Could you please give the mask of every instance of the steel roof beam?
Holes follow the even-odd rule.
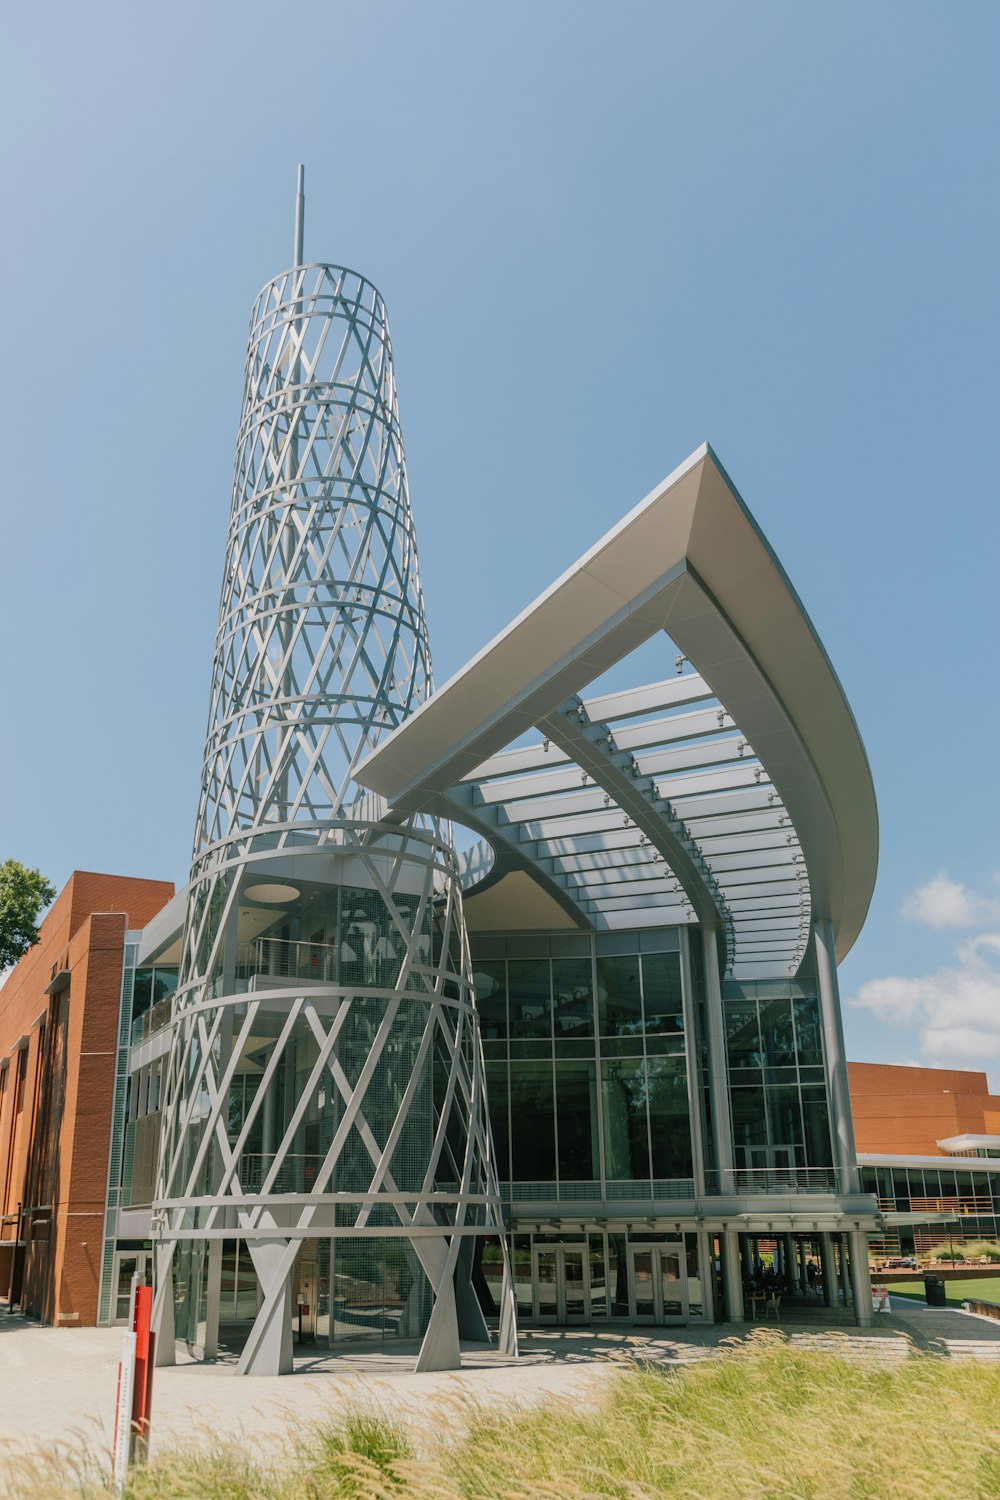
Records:
[[[666,707],[687,705],[714,698],[715,694],[698,673],[694,672],[646,686],[588,698],[583,701],[587,716],[592,721],[613,721],[661,711]]]

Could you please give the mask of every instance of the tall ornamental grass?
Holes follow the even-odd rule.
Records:
[[[637,1367],[606,1377],[587,1402],[550,1399],[519,1410],[452,1399],[409,1427],[396,1418],[364,1411],[295,1433],[280,1456],[224,1443],[159,1451],[134,1477],[127,1495],[135,1500],[329,1500],[582,1500],[586,1497],[695,1497],[700,1500],[752,1497],[770,1500],[976,1500],[1000,1496],[1000,1365],[915,1353],[891,1365],[791,1347],[780,1334],[760,1332],[713,1359],[672,1372],[660,1366]],[[23,1500],[104,1500],[111,1492],[92,1459],[54,1458],[8,1466],[1,1494]]]

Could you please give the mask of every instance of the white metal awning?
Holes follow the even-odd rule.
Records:
[[[832,920],[841,959],[857,935],[871,898],[877,853],[877,820],[870,772],[850,709],[819,640],[778,562],[709,447],[703,446],[370,755],[355,772],[358,782],[383,796],[396,816],[423,811],[453,818],[488,841],[464,859],[471,920],[488,892],[502,926],[504,891],[523,893],[525,875],[550,898],[545,908],[585,927],[612,929],[699,921],[724,937],[729,972],[740,978],[795,973],[806,950],[812,912]],[[612,668],[625,677],[631,654],[654,638],[662,644],[662,681],[622,691],[587,693]]]
[[[538,740],[492,756],[451,792],[457,818],[487,814],[494,819],[493,848],[518,852],[559,885],[589,924],[599,929],[689,923],[699,919],[690,890],[700,885],[702,902],[711,902],[740,972],[795,972],[809,934],[810,896],[808,874],[791,818],[754,749],[698,672],[689,671],[644,689],[573,701],[540,720]],[[478,850],[467,865],[482,870],[483,858]],[[501,857],[493,878],[503,874],[511,860]]]

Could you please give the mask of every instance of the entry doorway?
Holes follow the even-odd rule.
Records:
[[[687,1277],[683,1244],[678,1241],[654,1244],[629,1244],[630,1316],[635,1324],[664,1324],[687,1323],[689,1315]]]
[[[112,1278],[112,1326],[128,1326],[131,1300],[131,1285],[133,1276],[138,1275],[140,1284],[146,1284],[149,1279],[151,1252],[145,1251],[132,1251],[128,1252],[116,1252],[114,1256]]]
[[[590,1323],[589,1265],[586,1244],[578,1245],[534,1245],[533,1250],[533,1313],[536,1322],[562,1325]]]
[[[300,1262],[298,1274],[298,1290],[296,1299],[294,1339],[300,1343],[316,1343],[318,1318],[319,1288],[318,1266],[316,1261]]]

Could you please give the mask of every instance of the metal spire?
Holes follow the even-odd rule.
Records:
[[[304,165],[300,163],[297,169],[297,185],[295,209],[294,248],[293,266],[297,267],[302,266],[304,259],[304,218],[305,208],[304,185]]]

